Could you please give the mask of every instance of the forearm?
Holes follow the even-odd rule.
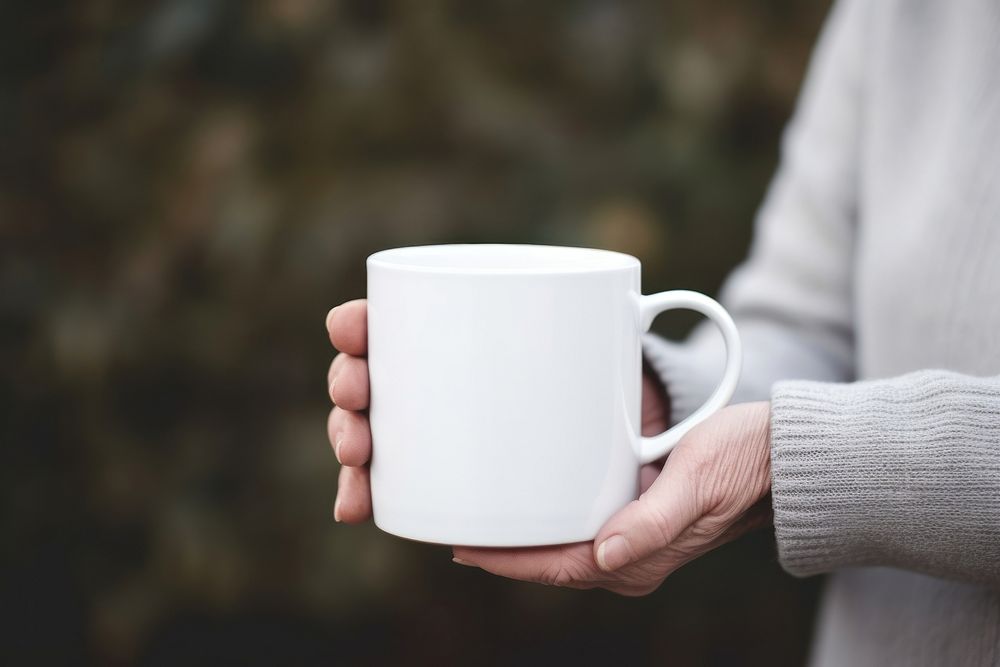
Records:
[[[977,378],[944,371],[923,371],[888,380],[842,384],[794,381],[777,383],[772,394],[772,495],[780,561],[789,572],[802,576],[858,565],[894,566],[946,577],[1000,586],[1000,377]]]

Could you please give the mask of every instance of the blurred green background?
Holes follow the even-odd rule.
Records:
[[[0,320],[2,348],[2,652],[6,664],[533,664],[796,665],[805,659],[818,584],[783,575],[766,531],[724,548],[679,571],[656,593],[641,600],[513,583],[451,564],[449,549],[401,541],[369,527],[349,528],[332,522],[337,465],[326,441],[326,368],[332,354],[322,324],[330,306],[364,294],[364,256],[397,245],[470,241],[531,242],[598,246],[628,251],[643,259],[645,292],[681,286],[711,292],[746,251],[753,214],[776,163],[778,141],[827,5],[826,1],[726,0],[635,2],[212,0],[25,2],[0,3]],[[670,316],[657,322],[661,332],[681,336],[693,320]]]

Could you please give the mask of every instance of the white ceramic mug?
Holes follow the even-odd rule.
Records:
[[[410,247],[377,252],[368,258],[368,334],[373,448],[371,482],[375,524],[388,533],[421,541],[480,546],[529,546],[591,540],[606,520],[638,495],[640,465],[663,456],[695,425],[729,402],[741,368],[741,348],[735,323],[717,302],[699,293],[678,290],[643,297],[640,291],[640,262],[632,256],[603,250],[548,246],[483,244]],[[719,386],[701,409],[659,436],[640,437],[641,377],[641,337],[658,313],[675,308],[693,309],[717,323],[726,342],[727,364]]]

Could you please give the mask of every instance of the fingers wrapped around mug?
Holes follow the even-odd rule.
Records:
[[[334,506],[334,519],[339,522],[350,523],[361,523],[371,518],[372,512],[369,469],[364,467],[345,466],[341,467],[338,480],[338,491]]]
[[[353,466],[361,466],[367,464],[371,455],[371,435],[369,422],[365,414],[346,410],[335,406],[331,411],[328,420],[328,437],[338,460],[342,465]]]
[[[367,300],[359,299],[344,303],[332,309],[328,314],[326,320],[326,325],[331,342],[337,350],[355,356],[363,356],[367,354]]]
[[[329,395],[334,404],[346,410],[356,411],[366,409],[369,403],[369,375],[367,362],[364,358],[356,357],[341,353],[334,360],[328,373],[329,389]]]

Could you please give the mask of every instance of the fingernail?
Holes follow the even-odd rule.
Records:
[[[340,522],[341,521],[340,514],[340,499],[338,498],[335,502],[334,508],[333,512],[335,521]]]
[[[470,567],[478,567],[476,564],[463,560],[457,557],[453,557],[452,561],[457,564]]]
[[[326,317],[325,323],[327,330],[329,330],[332,317],[339,306],[330,309]]]
[[[603,542],[599,545],[596,556],[597,562],[600,568],[605,571],[614,571],[628,563],[630,559],[629,551],[625,539],[619,535],[614,535]]]
[[[337,380],[336,375],[330,382],[328,390],[331,400],[335,401],[334,396],[333,398],[334,390]]]
[[[344,437],[342,432],[338,432],[335,437],[335,455],[338,461],[338,462],[342,463],[341,452],[341,446],[343,442]]]

